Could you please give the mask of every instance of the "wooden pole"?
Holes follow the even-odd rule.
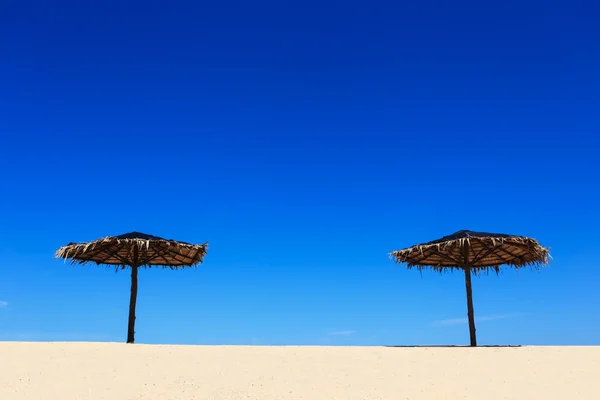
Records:
[[[477,346],[476,336],[476,332],[474,316],[473,303],[472,295],[471,278],[471,269],[468,267],[464,269],[465,271],[466,289],[467,297],[467,301],[468,317],[470,337],[470,346],[474,347]]]
[[[134,249],[134,259],[131,266],[132,270],[131,275],[131,287],[130,302],[129,311],[128,326],[127,343],[134,343],[135,327],[135,322],[136,316],[135,316],[137,296],[138,286],[138,257],[139,259],[137,246]]]
[[[477,346],[473,304],[472,294],[471,275],[470,244],[465,239],[463,246],[464,265],[466,290],[467,304],[468,317],[470,337],[470,346],[474,347]]]

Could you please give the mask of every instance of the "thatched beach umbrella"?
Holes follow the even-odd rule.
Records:
[[[138,268],[143,267],[159,266],[174,269],[197,265],[201,263],[207,251],[208,243],[197,245],[165,239],[137,232],[116,236],[110,236],[86,243],[71,243],[57,250],[56,258],[70,259],[72,263],[81,264],[91,263],[113,265],[120,269],[131,268],[131,290],[128,327],[127,343],[134,343],[135,310],[136,306],[138,279]]]
[[[471,282],[471,275],[474,273],[478,275],[482,272],[492,270],[499,274],[500,265],[509,265],[517,269],[528,266],[537,267],[548,263],[549,250],[541,246],[536,240],[526,237],[503,234],[486,233],[463,230],[431,242],[392,252],[391,256],[395,258],[397,263],[406,263],[408,268],[416,268],[420,270],[424,268],[431,268],[439,272],[457,269],[463,270],[465,274],[470,341],[471,346],[477,346],[474,317]]]

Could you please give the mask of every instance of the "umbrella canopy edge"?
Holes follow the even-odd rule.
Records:
[[[111,265],[124,266],[132,264],[133,256],[133,249],[137,249],[137,256],[139,260],[139,266],[157,266],[167,268],[173,268],[192,267],[202,263],[208,249],[208,242],[199,245],[159,238],[154,236],[139,234],[140,237],[132,237],[132,233],[118,236],[109,236],[85,243],[71,243],[58,249],[55,254],[55,258],[69,259],[72,264],[85,264],[92,263],[98,265]]]
[[[409,268],[429,268],[441,272],[445,270],[462,269],[467,265],[476,273],[483,271],[494,270],[498,273],[501,265],[511,266],[517,269],[525,267],[531,267],[538,268],[547,264],[551,256],[548,248],[542,246],[534,239],[522,236],[482,233],[466,231],[460,231],[456,233],[434,241],[391,252],[390,257],[395,259],[396,263],[404,263]],[[466,244],[471,249],[469,259],[465,259],[463,250]]]

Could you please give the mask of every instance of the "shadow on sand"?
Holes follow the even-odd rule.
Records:
[[[472,348],[468,345],[386,345],[382,347],[397,348]],[[496,348],[519,348],[523,345],[479,345],[475,347]]]

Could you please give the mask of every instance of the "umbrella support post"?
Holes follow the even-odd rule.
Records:
[[[127,343],[134,343],[135,327],[135,314],[137,297],[138,283],[138,266],[132,266],[131,279],[131,285],[130,306],[129,311],[128,326]]]
[[[471,269],[467,267],[468,268],[464,268],[465,274],[467,305],[468,317],[470,336],[470,346],[474,347],[477,346],[476,336],[476,332],[474,316],[473,301],[472,297],[471,274]]]

